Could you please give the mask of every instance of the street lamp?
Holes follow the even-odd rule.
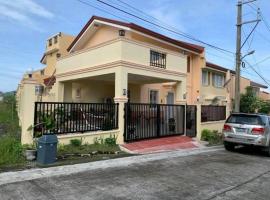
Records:
[[[248,53],[241,57],[241,61],[242,60],[247,56],[251,55],[255,53],[255,50],[249,52]]]

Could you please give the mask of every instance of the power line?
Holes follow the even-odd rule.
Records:
[[[270,86],[269,82],[258,72],[257,71],[250,63],[245,60],[245,64],[246,62],[250,68],[264,81],[268,86]]]
[[[111,12],[108,11],[99,7],[93,5],[87,2],[80,0],[76,0],[79,2],[83,4],[98,10],[105,13],[113,16],[117,18],[125,21],[126,19],[123,18],[111,13]]]
[[[205,45],[215,49],[221,51],[229,53],[234,54],[233,52],[216,46],[203,41],[190,36],[189,35],[182,32],[175,31],[160,25],[143,18],[138,16],[134,14],[117,7],[101,0],[96,0],[99,2],[110,7],[126,14],[141,20],[148,23],[156,26],[163,29],[176,34],[179,35],[180,35],[189,39]]]

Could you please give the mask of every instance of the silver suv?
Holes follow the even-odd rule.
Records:
[[[230,115],[230,116],[226,121],[224,125],[223,130],[224,145],[226,149],[230,151],[234,150],[235,146],[240,145],[253,145],[262,147],[266,149],[269,156],[270,156],[270,148],[269,144],[270,130],[270,120],[269,116],[261,114],[234,113]]]

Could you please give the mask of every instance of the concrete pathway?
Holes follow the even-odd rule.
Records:
[[[0,200],[18,200],[22,199],[33,200],[86,200],[93,199],[102,200],[106,199],[119,200],[130,199],[141,200],[171,199],[188,200],[229,200],[233,199],[238,200],[264,200],[269,199],[270,177],[270,159],[259,153],[241,151],[232,153],[219,148],[188,150],[184,153],[179,151],[145,155],[91,163],[47,169],[42,169],[39,174],[34,170],[27,172],[20,172],[17,176],[17,181],[12,173],[1,175]],[[10,183],[4,184],[3,178]],[[6,179],[10,176],[10,180]]]
[[[169,158],[181,157],[186,156],[198,154],[208,152],[217,151],[223,149],[222,147],[215,147],[213,148],[200,149],[192,150],[188,150],[176,151],[161,153],[152,154],[127,157],[115,159],[92,162],[79,164],[70,165],[45,168],[31,169],[22,171],[10,172],[0,173],[0,186],[4,184],[13,183],[20,181],[24,181],[42,178],[47,178],[55,176],[67,175],[79,173],[92,170],[98,170],[117,167],[126,167],[132,164],[141,163]]]
[[[144,140],[138,141],[136,142],[126,143],[122,145],[121,146],[124,150],[130,153],[139,154],[146,154],[153,153],[170,151],[186,149],[194,149],[202,146],[196,140],[186,136],[173,136],[169,137],[166,137],[154,139]]]

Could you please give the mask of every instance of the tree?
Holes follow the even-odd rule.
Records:
[[[255,113],[258,108],[259,110],[259,100],[256,95],[252,88],[253,87],[248,86],[246,89],[246,93],[245,94],[241,94],[240,103],[240,112],[249,113]]]
[[[270,112],[270,102],[269,101],[265,101],[261,100],[259,102],[259,108],[258,112],[260,113],[269,114]]]

